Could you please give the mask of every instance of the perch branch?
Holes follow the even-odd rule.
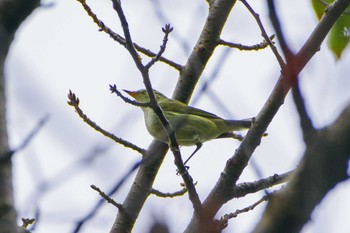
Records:
[[[80,101],[72,91],[70,89],[68,96],[69,101],[67,101],[68,104],[73,107],[81,119],[91,127],[102,134],[103,135],[124,146],[128,148],[132,149],[138,152],[143,155],[147,152],[143,149],[123,139],[118,137],[111,133],[103,129],[90,119],[88,118],[86,114],[83,113],[79,106]]]

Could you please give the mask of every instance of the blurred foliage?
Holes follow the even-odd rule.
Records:
[[[329,34],[328,39],[328,46],[329,48],[335,56],[338,61],[340,59],[348,44],[350,40],[350,7],[348,7],[344,14],[340,17],[332,28]],[[311,0],[313,8],[319,21],[325,12],[326,12],[329,5],[335,1],[333,0]]]

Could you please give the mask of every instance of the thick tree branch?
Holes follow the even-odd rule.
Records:
[[[214,1],[210,1],[209,13],[204,26],[201,32],[200,36],[185,65],[181,71],[180,76],[173,94],[173,98],[181,101],[185,103],[188,103],[195,87],[206,65],[214,51],[217,46],[217,43],[220,39],[220,35],[233,6],[236,2],[236,0],[218,0]]]

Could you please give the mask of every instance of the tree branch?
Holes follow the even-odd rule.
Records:
[[[282,70],[284,68],[285,64],[282,57],[279,53],[277,49],[272,41],[269,37],[260,19],[260,17],[253,9],[245,0],[240,0],[245,6],[252,15],[256,21],[261,31],[261,34],[265,40],[269,45],[279,64]]]
[[[112,0],[113,6],[117,13],[123,29],[126,43],[125,47],[129,52],[136,66],[142,75],[143,81],[149,96],[151,107],[163,125],[168,135],[170,143],[170,147],[175,157],[175,163],[181,173],[189,193],[189,197],[196,212],[201,213],[201,202],[194,186],[192,178],[187,171],[183,163],[176,139],[175,133],[172,126],[165,117],[155,98],[149,76],[149,69],[152,64],[152,62],[145,66],[142,63],[139,55],[134,46],[129,29],[127,20],[122,9],[120,1],[116,0]],[[137,189],[137,193],[131,193],[134,187],[130,190],[129,194],[123,204],[124,208],[126,209],[125,213],[119,212],[114,224],[110,232],[127,232],[131,230],[136,219],[142,207],[142,206],[150,192],[156,173],[152,173],[146,183],[142,183],[142,189]],[[159,157],[156,163],[157,168],[152,166],[156,165],[153,163],[154,159],[151,159],[151,163],[144,162],[139,171],[138,174],[142,174],[144,172],[150,172],[149,169],[153,171],[158,171],[167,149],[158,151],[157,155],[152,155],[154,152],[152,147],[150,147],[148,152],[152,152],[145,156],[144,160],[149,160],[151,155]],[[167,36],[171,31],[169,26],[168,26],[163,43],[164,50],[167,40]],[[135,196],[137,196],[137,203],[130,203],[131,200],[135,201]],[[159,53],[161,55],[164,51],[162,48]],[[148,167],[147,165],[151,165],[152,167]],[[140,178],[138,175],[136,179]],[[154,58],[158,59],[157,56]]]
[[[8,156],[10,151],[8,139],[6,115],[7,115],[6,106],[6,100],[5,96],[7,92],[6,88],[7,86],[5,82],[5,62],[16,31],[27,18],[39,5],[41,1],[35,0],[30,1],[16,0],[7,0],[5,1],[0,1],[0,156]],[[1,211],[0,224],[2,232],[17,232],[18,228],[17,221],[17,215],[14,200],[14,194],[12,176],[12,163],[11,159],[6,159],[6,161],[0,163],[0,209]]]
[[[79,106],[79,98],[77,98],[75,94],[71,91],[69,91],[68,97],[69,101],[67,102],[70,106],[74,107],[75,110],[81,119],[91,127],[101,134],[126,147],[134,150],[138,152],[143,155],[145,155],[147,151],[135,145],[134,144],[123,139],[118,137],[111,133],[103,129],[98,125],[86,116]]]
[[[292,174],[293,174],[294,170],[293,171],[287,172],[279,175],[275,174],[272,176],[265,178],[259,180],[254,182],[247,182],[239,184],[238,184],[233,188],[231,200],[233,198],[239,198],[251,193],[255,193],[262,190],[273,186],[279,184],[286,182],[287,182]]]
[[[118,203],[113,199],[111,198],[106,194],[99,188],[95,185],[93,185],[89,186],[94,190],[98,192],[100,196],[104,199],[109,203],[110,203],[116,207],[117,207],[119,211],[124,211],[124,209],[122,205],[123,204]]]
[[[158,190],[154,189],[151,190],[151,194],[156,195],[154,196],[165,198],[170,198],[168,197],[172,198],[184,195],[188,190],[185,188],[182,189],[182,190],[171,193],[165,193]]]
[[[350,105],[348,105],[335,122],[327,127],[320,130],[317,137],[307,147],[302,160],[291,180],[285,188],[280,192],[272,196],[263,216],[259,223],[256,226],[253,232],[257,233],[280,232],[293,233],[299,232],[305,223],[310,220],[311,213],[329,191],[335,187],[338,183],[349,179],[349,175],[347,174],[348,164],[350,157]]]
[[[256,202],[249,206],[245,208],[236,210],[235,212],[229,214],[225,214],[220,220],[220,222],[224,222],[221,224],[227,224],[227,221],[230,219],[235,218],[240,214],[245,213],[252,210],[257,206],[265,201],[269,200],[268,199],[268,196],[264,195],[266,196],[264,196]]]
[[[242,173],[254,151],[259,144],[262,136],[275,115],[284,101],[285,97],[292,85],[289,78],[282,74],[268,99],[256,118],[255,122],[251,127],[242,143],[227,163],[223,172],[220,178],[211,192],[203,204],[203,211],[207,213],[209,217],[213,218],[222,205],[229,200],[228,193],[230,193],[230,189],[237,181]],[[295,67],[296,75],[300,72],[315,53],[318,51],[321,44],[332,26],[349,4],[350,0],[338,0],[332,5],[316,27],[304,45],[296,55]],[[185,232],[195,232],[202,223],[193,217],[190,223]]]
[[[265,40],[262,42],[258,44],[252,45],[245,45],[238,43],[236,43],[228,42],[222,39],[221,38],[218,42],[219,45],[228,46],[226,47],[234,48],[245,51],[255,51],[264,49],[269,46],[269,43]],[[268,38],[272,41],[275,36],[273,35]]]
[[[299,82],[296,82],[292,89],[293,97],[299,116],[300,120],[300,124],[302,131],[303,135],[303,139],[305,143],[306,144],[310,144],[315,137],[317,132],[313,125],[312,121],[310,117],[307,112],[304,100],[301,93],[299,85]]]
[[[209,13],[206,20],[205,24],[202,30],[198,40],[180,74],[180,76],[176,86],[173,94],[173,98],[183,102],[188,103],[195,87],[206,65],[214,51],[217,46],[217,42],[219,41],[222,30],[230,13],[233,6],[236,2],[236,0],[217,0],[215,1],[210,1]]]
[[[124,46],[126,46],[126,42],[124,38],[117,33],[116,33],[103,23],[92,10],[87,4],[85,0],[77,0],[82,6],[86,12],[92,19],[94,22],[99,28],[99,30],[104,32],[109,35],[112,39]],[[142,47],[135,43],[134,42],[134,47],[140,52],[149,57],[155,57],[157,54],[149,50]],[[182,68],[182,66],[168,59],[161,56],[160,55],[159,60],[180,71]]]

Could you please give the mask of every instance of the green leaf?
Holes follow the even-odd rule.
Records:
[[[329,4],[333,1],[331,0],[327,0],[323,1],[317,0],[311,0],[312,5],[318,19],[319,20],[320,20],[324,13],[325,9],[327,5],[325,4]]]
[[[328,46],[335,56],[337,60],[340,59],[343,52],[349,43],[350,39],[350,15],[345,14],[340,17],[332,28],[329,35],[328,40]]]
[[[340,59],[342,54],[346,48],[350,41],[350,7],[348,7],[346,11],[344,13],[336,22],[333,26],[329,34],[328,39],[328,47],[332,52],[335,56],[337,60]],[[320,20],[328,6],[327,4],[331,4],[334,0],[311,0],[312,5],[318,19]]]

